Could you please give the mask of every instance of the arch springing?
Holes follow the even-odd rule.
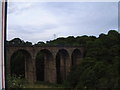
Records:
[[[36,77],[37,81],[42,81],[49,82],[53,81],[50,79],[52,79],[54,75],[52,74],[54,73],[53,70],[53,57],[52,53],[48,50],[47,49],[43,49],[41,50],[37,53],[36,60],[36,66],[35,64],[36,68]]]
[[[57,83],[61,83],[66,79],[69,66],[68,68],[68,66],[70,59],[69,61],[70,57],[69,59],[69,55],[67,51],[68,50],[62,49],[60,50],[59,50],[56,56],[56,75]]]
[[[32,61],[31,60],[30,61],[31,57],[30,53],[25,50],[21,49],[19,50],[18,50],[12,54],[10,61],[10,64],[11,76],[15,75],[16,76],[21,76],[23,78],[27,77],[27,73],[25,73],[29,71],[29,68],[28,63]]]
[[[72,66],[80,63],[81,57],[81,53],[79,49],[75,49],[72,53],[71,60],[72,58]]]

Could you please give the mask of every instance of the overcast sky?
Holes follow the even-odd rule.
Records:
[[[110,29],[118,30],[118,3],[116,2],[73,2],[34,2],[36,3],[30,2],[26,2],[28,3],[22,2],[10,2],[8,5],[8,22],[7,35],[7,39],[10,40],[16,37],[20,38],[26,41],[30,41],[34,43],[36,43],[39,41],[47,41],[52,40],[55,38],[62,37],[73,36],[92,35],[97,36],[101,33],[107,33]]]

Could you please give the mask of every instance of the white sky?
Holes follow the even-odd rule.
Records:
[[[118,3],[116,2],[26,2],[10,2],[8,5],[8,22],[7,35],[7,39],[10,40],[16,37],[20,38],[26,41],[30,41],[34,43],[36,43],[39,41],[46,41],[53,40],[54,38],[54,34],[56,34],[56,37],[78,36],[87,35],[92,35],[97,36],[101,33],[106,33],[110,30],[113,29],[118,30]]]

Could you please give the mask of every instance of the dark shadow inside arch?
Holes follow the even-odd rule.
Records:
[[[15,76],[19,77],[20,76],[23,78],[25,78],[25,70],[26,72],[25,67],[26,67],[25,62],[32,57],[30,55],[27,51],[23,50],[19,50],[15,52],[14,52],[12,56],[11,55],[10,64],[11,76],[15,75]]]
[[[72,66],[80,63],[81,55],[81,53],[79,49],[75,49],[72,54],[71,59],[72,57]]]
[[[44,50],[40,50],[37,55],[36,58],[36,66],[35,64],[36,68],[36,80],[39,81],[45,81],[45,77],[46,79],[45,74],[46,74],[48,70],[45,69],[49,69],[46,67],[49,66],[49,60],[50,62],[52,58],[53,59],[52,55],[50,51],[46,49],[42,49]],[[45,62],[45,60],[46,60],[46,61]],[[48,77],[49,77],[49,76],[48,75]]]
[[[44,81],[44,53],[43,52],[39,52],[36,57],[36,77],[37,81]]]
[[[67,71],[66,73],[67,69],[67,62],[69,58],[69,55],[67,51],[63,49],[59,50],[56,56],[56,79],[58,80],[56,80],[58,84],[60,84],[66,79],[66,75]]]

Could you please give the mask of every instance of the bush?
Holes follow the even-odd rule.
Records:
[[[25,80],[22,78],[20,77],[22,76],[17,77],[16,75],[10,76],[9,74],[7,77],[7,88],[24,88],[25,84]]]

